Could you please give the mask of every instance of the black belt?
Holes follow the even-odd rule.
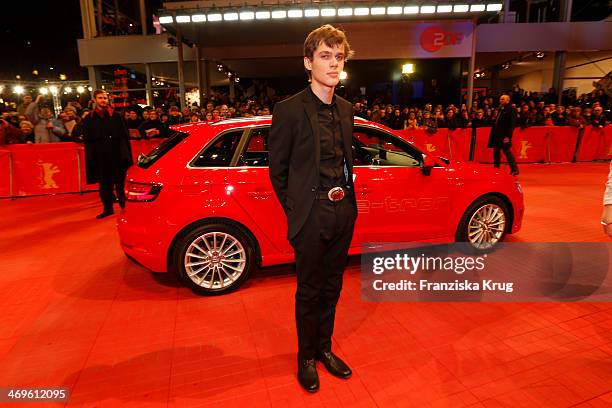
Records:
[[[318,191],[317,198],[320,199],[326,199],[333,202],[337,202],[341,201],[350,193],[350,189],[347,185],[343,187],[332,187],[328,189],[323,189],[323,191]]]

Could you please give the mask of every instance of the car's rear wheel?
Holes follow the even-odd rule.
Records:
[[[456,240],[460,242],[466,242],[473,248],[477,250],[487,250],[492,248],[499,242],[505,238],[509,216],[508,208],[504,201],[498,197],[494,196],[484,196],[475,201],[465,212],[459,224],[456,234]]]
[[[243,230],[231,224],[219,223],[213,223],[198,226],[189,231],[177,240],[173,261],[174,267],[183,283],[197,293],[203,295],[218,295],[227,293],[236,289],[246,280],[253,266],[255,253],[252,242]]]

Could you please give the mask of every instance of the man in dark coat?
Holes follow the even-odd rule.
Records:
[[[115,194],[122,209],[125,204],[124,182],[127,170],[132,163],[132,156],[128,133],[127,129],[120,115],[110,107],[107,92],[100,90],[95,90],[94,97],[96,107],[83,122],[83,137],[85,152],[87,179],[88,183],[99,183],[99,191],[101,200],[103,204],[103,212],[95,217],[99,219],[114,214],[113,205]]]
[[[319,390],[319,380],[315,360],[321,361],[332,375],[345,379],[351,376],[351,369],[331,351],[331,341],[334,325],[336,307],[342,287],[342,277],[357,215],[357,210],[352,173],[352,142],[353,110],[351,103],[335,95],[334,91],[346,60],[351,54],[350,47],[343,32],[330,25],[325,25],[309,33],[304,45],[304,65],[311,79],[311,85],[301,92],[275,106],[269,138],[270,178],[278,199],[287,216],[288,238],[295,251],[297,282],[295,310],[298,342],[298,381],[309,393]]]
[[[489,136],[488,147],[494,149],[494,166],[499,169],[501,160],[501,151],[503,151],[511,168],[511,175],[518,175],[519,173],[515,159],[511,149],[512,135],[516,124],[517,114],[515,109],[509,104],[510,100],[509,95],[502,95],[500,98],[500,105],[498,114],[495,120]]]

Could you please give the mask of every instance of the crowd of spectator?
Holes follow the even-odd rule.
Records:
[[[439,128],[455,129],[460,128],[490,127],[496,119],[498,110],[498,99],[491,94],[485,95],[476,93],[470,110],[465,104],[458,106],[451,104],[447,106],[427,104],[423,107],[413,106],[401,106],[375,101],[374,105],[369,105],[367,99],[360,99],[354,102],[354,111],[357,116],[379,123],[396,130],[409,129],[424,129],[433,133]],[[603,90],[595,90],[576,99],[564,98],[566,105],[556,105],[558,98],[553,89],[544,94],[528,93],[516,87],[512,90],[505,92],[511,99],[511,103],[517,110],[517,126],[523,129],[532,126],[573,126],[581,128],[588,125],[604,127],[611,120],[607,116],[608,98]]]
[[[248,97],[244,94],[232,102],[227,94],[216,93],[200,107],[195,104],[181,111],[177,106],[143,107],[137,104],[121,110],[130,138],[162,138],[169,135],[169,126],[193,122],[209,122],[238,117],[269,116],[275,103],[284,98],[273,94],[261,93]],[[381,97],[371,101],[365,98],[353,98],[355,115],[384,125],[396,130],[409,129],[422,129],[435,133],[439,127],[449,129],[487,127],[493,124],[497,116],[498,98],[490,92],[486,94],[476,93],[470,110],[465,104],[458,106],[451,104],[447,106],[427,104],[423,106],[401,106],[384,103]],[[0,122],[0,144],[25,143],[44,143],[82,140],[81,124],[83,119],[89,115],[93,107],[91,103],[84,107],[77,102],[69,102],[55,118],[51,107],[42,103],[40,95],[34,99],[26,94],[15,110],[3,113]],[[528,93],[516,87],[506,92],[517,111],[517,126],[523,128],[531,126],[573,126],[581,128],[590,125],[601,128],[609,123],[608,97],[603,90],[595,90],[572,100],[565,99],[567,105],[556,105],[557,96],[552,88],[547,94]]]

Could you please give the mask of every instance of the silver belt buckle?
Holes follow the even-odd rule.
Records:
[[[328,197],[330,201],[335,202],[341,201],[345,196],[345,191],[340,187],[334,187],[328,191]]]

